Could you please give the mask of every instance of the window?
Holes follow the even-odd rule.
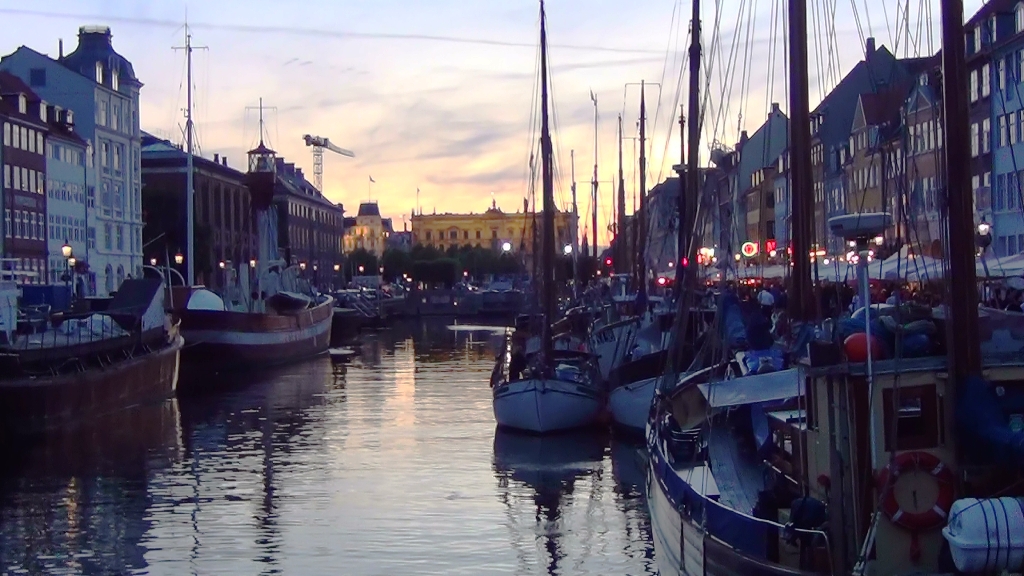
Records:
[[[112,225],[108,223],[104,223],[104,248],[108,251],[112,249]]]
[[[28,108],[27,106],[28,102],[26,94],[18,94],[18,109],[19,113],[24,114],[28,114]]]
[[[981,129],[981,153],[988,153],[990,150],[991,141],[990,126],[990,118],[986,118],[982,120]]]
[[[6,146],[12,146],[11,139],[11,123],[5,122],[3,126],[3,144]]]
[[[41,68],[34,68],[30,70],[30,76],[29,83],[31,87],[45,87],[46,83],[46,70]]]
[[[17,190],[21,190],[21,173],[22,173],[20,168],[15,166],[13,169],[13,189]]]
[[[980,80],[981,91],[980,96],[983,98],[989,96],[991,84],[990,71],[990,65],[986,62],[981,68],[981,82]]]
[[[939,423],[942,407],[936,394],[934,385],[928,384],[921,386],[904,386],[899,389],[898,398],[894,397],[896,390],[889,388],[882,391],[886,428],[886,450],[919,450],[939,446]],[[892,430],[896,430],[896,447],[893,447]]]
[[[996,89],[1001,91],[1007,89],[1006,64],[1004,59],[1000,58],[997,62]]]
[[[969,75],[969,90],[971,103],[977,101],[979,96],[978,75],[978,70],[972,70]],[[852,146],[852,140],[851,143]]]
[[[111,69],[111,88],[115,91],[119,91],[119,77],[117,69]]]
[[[1001,174],[997,176],[995,189],[993,193],[993,209],[1000,212],[1003,208],[1003,205],[1006,187],[1006,179],[1005,175]]]
[[[39,154],[44,154],[44,149],[43,134],[40,132],[36,132],[36,149]]]
[[[11,167],[8,163],[3,166],[4,173],[3,171],[3,188],[12,188],[11,171]]]
[[[449,233],[449,238],[453,240],[457,240],[458,238],[458,231],[456,230],[451,230]]]
[[[24,127],[20,127],[20,144],[19,148],[23,150],[28,150],[28,129]]]
[[[1024,31],[1024,3],[1018,3],[1016,6],[1014,11],[1015,15],[1015,32],[1018,33]]]
[[[104,78],[103,67],[102,62],[97,62],[95,66],[95,79],[97,83],[102,84]]]

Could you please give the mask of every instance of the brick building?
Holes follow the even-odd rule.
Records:
[[[0,151],[0,163],[3,167],[2,204],[4,216],[3,233],[3,270],[17,270],[17,279],[23,283],[41,284],[47,282],[46,177],[46,162],[47,104],[16,76],[0,72],[0,121],[3,131],[2,147]]]
[[[229,166],[227,158],[215,154],[212,159],[193,155],[193,175],[195,222],[195,273],[197,282],[218,288],[224,276],[216,273],[220,263],[246,264],[256,256],[256,235],[244,173]],[[147,245],[145,256],[147,262],[154,258],[163,265],[167,258],[179,253],[187,257],[185,208],[187,179],[187,156],[180,146],[144,133],[141,160],[143,188],[144,240]]]

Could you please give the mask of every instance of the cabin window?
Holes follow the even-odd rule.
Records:
[[[939,425],[936,388],[932,385],[901,388],[897,397],[895,389],[885,389],[883,393],[885,434],[885,450],[913,450],[935,448],[939,443]],[[895,447],[893,435],[895,431]]]

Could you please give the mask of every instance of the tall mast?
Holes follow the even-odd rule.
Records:
[[[541,46],[541,90],[542,112],[541,135],[543,211],[543,287],[544,293],[543,304],[544,315],[542,340],[543,344],[543,361],[548,362],[551,358],[552,345],[551,332],[551,324],[554,320],[555,306],[554,262],[554,215],[552,145],[549,129],[547,44],[544,0],[540,0],[541,16],[540,42]]]
[[[591,231],[592,244],[591,248],[595,262],[595,264],[599,256],[597,242],[597,217],[598,211],[597,207],[598,195],[598,104],[596,95],[591,90],[591,98],[594,105],[594,167],[592,183],[592,196],[591,200],[592,206],[592,233]]]
[[[621,273],[626,272],[626,263],[627,247],[628,243],[625,225],[625,216],[626,208],[624,182],[623,161],[623,153],[622,144],[623,138],[622,117],[620,113],[618,117],[618,187],[617,210],[617,253],[615,257],[615,266],[616,272]]]
[[[186,56],[187,94],[185,135],[186,143],[186,200],[185,204],[186,220],[186,236],[185,240],[186,248],[186,282],[190,286],[195,284],[194,250],[194,185],[193,136],[194,129],[192,108],[193,104],[192,61],[193,47],[191,43],[191,34],[186,22],[185,29],[185,44],[181,47],[174,47],[175,50],[184,50]]]
[[[578,236],[578,213],[576,189],[574,151],[570,150],[571,166],[571,186],[572,208],[572,217],[576,220],[575,224],[572,228],[571,247],[572,245],[573,279],[574,295],[577,291],[579,282],[579,264],[578,253],[579,249]]]
[[[689,202],[681,201],[680,230],[687,233],[679,247],[680,254],[687,259],[686,262],[692,266],[695,254],[696,246],[693,240],[693,234],[696,223],[696,210],[701,194],[698,162],[701,126],[699,104],[699,83],[701,52],[700,37],[700,0],[692,0],[691,43],[689,50],[689,67],[690,79],[688,108],[689,106],[688,150],[686,186],[681,191],[680,195],[682,199],[684,190],[691,197]],[[682,273],[682,280],[688,288],[695,274],[691,273],[689,267],[683,267],[679,261],[676,274]]]
[[[964,36],[962,0],[941,0],[942,28],[943,99],[945,128],[945,155],[947,175],[948,219],[948,236],[946,243],[951,279],[949,288],[950,316],[947,320],[951,370],[958,384],[962,384],[967,377],[981,374],[981,355],[979,343],[976,273],[974,259],[974,245],[970,240],[974,235],[974,212],[969,164],[961,161],[969,157],[968,140],[968,107],[965,90],[967,84],[963,46]]]
[[[807,44],[806,0],[789,0],[789,39],[791,59],[789,71],[790,89],[790,125],[789,132],[791,156],[792,248],[793,267],[792,290],[789,300],[791,317],[796,321],[809,322],[815,319],[815,299],[812,292],[809,257],[813,235],[814,205],[810,150],[809,102],[807,73],[808,67]]]
[[[639,155],[639,208],[638,212],[639,220],[637,243],[635,247],[637,258],[637,265],[636,269],[638,285],[638,291],[642,290],[646,294],[646,256],[645,252],[647,236],[647,223],[648,219],[646,201],[646,157],[645,153],[646,119],[646,110],[644,94],[644,80],[641,84],[639,141],[640,150]]]
[[[677,236],[677,249],[675,266],[681,266],[683,258],[687,256],[688,237],[686,212],[687,208],[686,196],[688,189],[686,176],[687,156],[686,152],[685,105],[681,105],[679,121],[680,135],[680,162],[677,168],[680,185],[680,191],[677,200],[677,215],[678,219]],[[683,286],[685,270],[676,267],[676,276],[677,286]],[[680,288],[679,294],[683,293]]]

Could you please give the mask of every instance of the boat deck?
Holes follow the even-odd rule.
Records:
[[[720,502],[724,505],[745,514],[752,515],[760,491],[764,489],[764,478],[760,460],[754,456],[742,452],[730,426],[723,422],[716,422],[707,430],[708,446],[708,459],[720,493]]]
[[[23,351],[45,349],[54,349],[72,347],[113,340],[128,335],[122,329],[105,334],[98,334],[86,331],[69,334],[59,330],[48,330],[45,332],[18,337],[8,348],[17,351]]]

